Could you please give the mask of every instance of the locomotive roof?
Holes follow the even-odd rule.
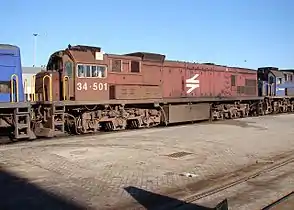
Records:
[[[150,61],[155,61],[164,62],[166,56],[162,54],[155,53],[141,52],[132,52],[134,53],[123,54],[126,56],[132,56],[139,57],[143,60]]]
[[[0,44],[0,50],[1,54],[7,54],[7,53],[13,56],[20,56],[20,48],[18,46],[7,44]]]
[[[78,45],[72,46],[69,44],[67,48],[60,50],[56,51],[50,55],[50,58],[56,56],[61,56],[63,52],[64,53],[67,50],[78,51],[87,52],[88,50],[92,51],[96,51],[101,52],[101,48],[100,47],[96,47],[84,45]]]
[[[182,61],[174,60],[168,60],[166,59],[166,55],[157,53],[145,52],[131,52],[133,53],[119,54],[109,54],[107,55],[120,56],[131,56],[140,58],[144,61],[155,61],[163,63],[164,62],[173,62],[191,64],[205,65],[209,65],[218,67],[231,68],[250,71],[256,71],[256,69],[241,67],[230,66],[212,63],[210,62],[205,62],[201,63],[195,62]],[[89,51],[96,52],[102,52],[101,47],[90,46],[86,45],[76,45],[72,46],[69,44],[67,48],[62,50],[57,51],[50,55],[49,62],[53,57],[58,56],[62,56],[62,55],[66,50],[75,51],[85,52]],[[279,76],[283,74],[279,71],[275,71],[272,69],[273,74]],[[294,71],[294,69],[285,70],[283,71]],[[269,68],[273,68],[271,67],[266,67]]]
[[[214,67],[219,67],[226,68],[235,69],[249,71],[255,71],[256,73],[256,69],[248,68],[244,67],[230,66],[218,64],[213,63],[209,62],[198,63],[198,62],[181,61],[176,60],[167,60],[165,61],[172,62],[181,63],[185,64],[189,64],[204,65]]]
[[[101,47],[90,46],[84,45],[78,45],[72,46],[69,44],[67,49],[69,50],[84,51],[90,50],[93,51],[101,52]]]
[[[272,74],[277,77],[284,77],[284,73],[282,71],[276,70],[271,70]]]
[[[294,72],[294,69],[280,69],[280,71],[287,72]]]
[[[6,49],[19,50],[19,47],[15,45],[5,44],[0,44],[0,49]]]

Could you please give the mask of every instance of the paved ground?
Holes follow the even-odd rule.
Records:
[[[33,142],[0,147],[0,170],[1,198],[0,209],[4,209],[8,205],[17,205],[26,209],[32,209],[38,206],[42,202],[47,202],[48,209],[56,209],[57,205],[74,209],[78,209],[83,207],[101,209],[109,208],[126,209],[136,206],[151,209],[156,205],[182,198],[206,188],[212,179],[237,170],[257,162],[261,165],[277,155],[286,156],[293,152],[294,144],[293,137],[294,131],[293,127],[294,115],[281,115],[279,116],[265,116],[261,118],[252,118],[209,124],[199,124],[165,128],[109,134],[96,136],[67,139],[50,140],[41,142]],[[71,200],[71,204],[63,198],[47,194],[42,189],[66,197]],[[24,208],[23,203],[28,201],[21,197],[24,192],[31,202],[29,207]],[[182,173],[191,173],[192,177],[181,176]]]

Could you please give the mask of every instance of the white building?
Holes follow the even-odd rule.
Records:
[[[25,96],[27,101],[31,101],[33,98],[34,93],[35,90],[34,85],[35,87],[34,79],[33,79],[35,75],[43,69],[42,67],[22,67],[22,70],[23,84]]]

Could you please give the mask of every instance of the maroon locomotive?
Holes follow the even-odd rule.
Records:
[[[164,55],[140,52],[122,55],[102,54],[100,48],[81,46],[74,46],[55,53],[51,56],[47,66],[48,72],[55,71],[52,76],[55,77],[54,88],[58,91],[62,85],[64,75],[69,78],[69,91],[64,96],[62,92],[54,91],[53,100],[63,100],[64,98],[77,101],[96,101],[118,99],[147,99],[170,98],[196,97],[200,98],[215,97],[223,97],[256,96],[257,92],[256,83],[256,70],[246,69],[208,64],[204,64],[183,62],[166,60]]]
[[[165,55],[150,53],[139,52],[121,55],[103,53],[99,47],[76,45],[78,46],[70,46],[66,49],[56,52],[50,56],[46,71],[37,74],[35,83],[36,99],[39,103],[48,104],[47,108],[43,106],[37,113],[42,113],[42,120],[46,119],[46,123],[41,124],[53,131],[57,130],[58,125],[62,125],[59,131],[64,132],[65,127],[69,127],[77,133],[86,133],[103,129],[112,130],[153,126],[163,123],[167,124],[180,122],[212,119],[244,117],[258,109],[258,105],[251,106],[258,103],[260,99],[257,95],[257,76],[255,70],[217,65],[208,63],[204,64],[166,60]]]

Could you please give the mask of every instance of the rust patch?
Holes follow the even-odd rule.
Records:
[[[166,155],[168,157],[176,158],[180,158],[185,156],[193,154],[194,153],[190,153],[182,151],[181,152],[177,152]]]

